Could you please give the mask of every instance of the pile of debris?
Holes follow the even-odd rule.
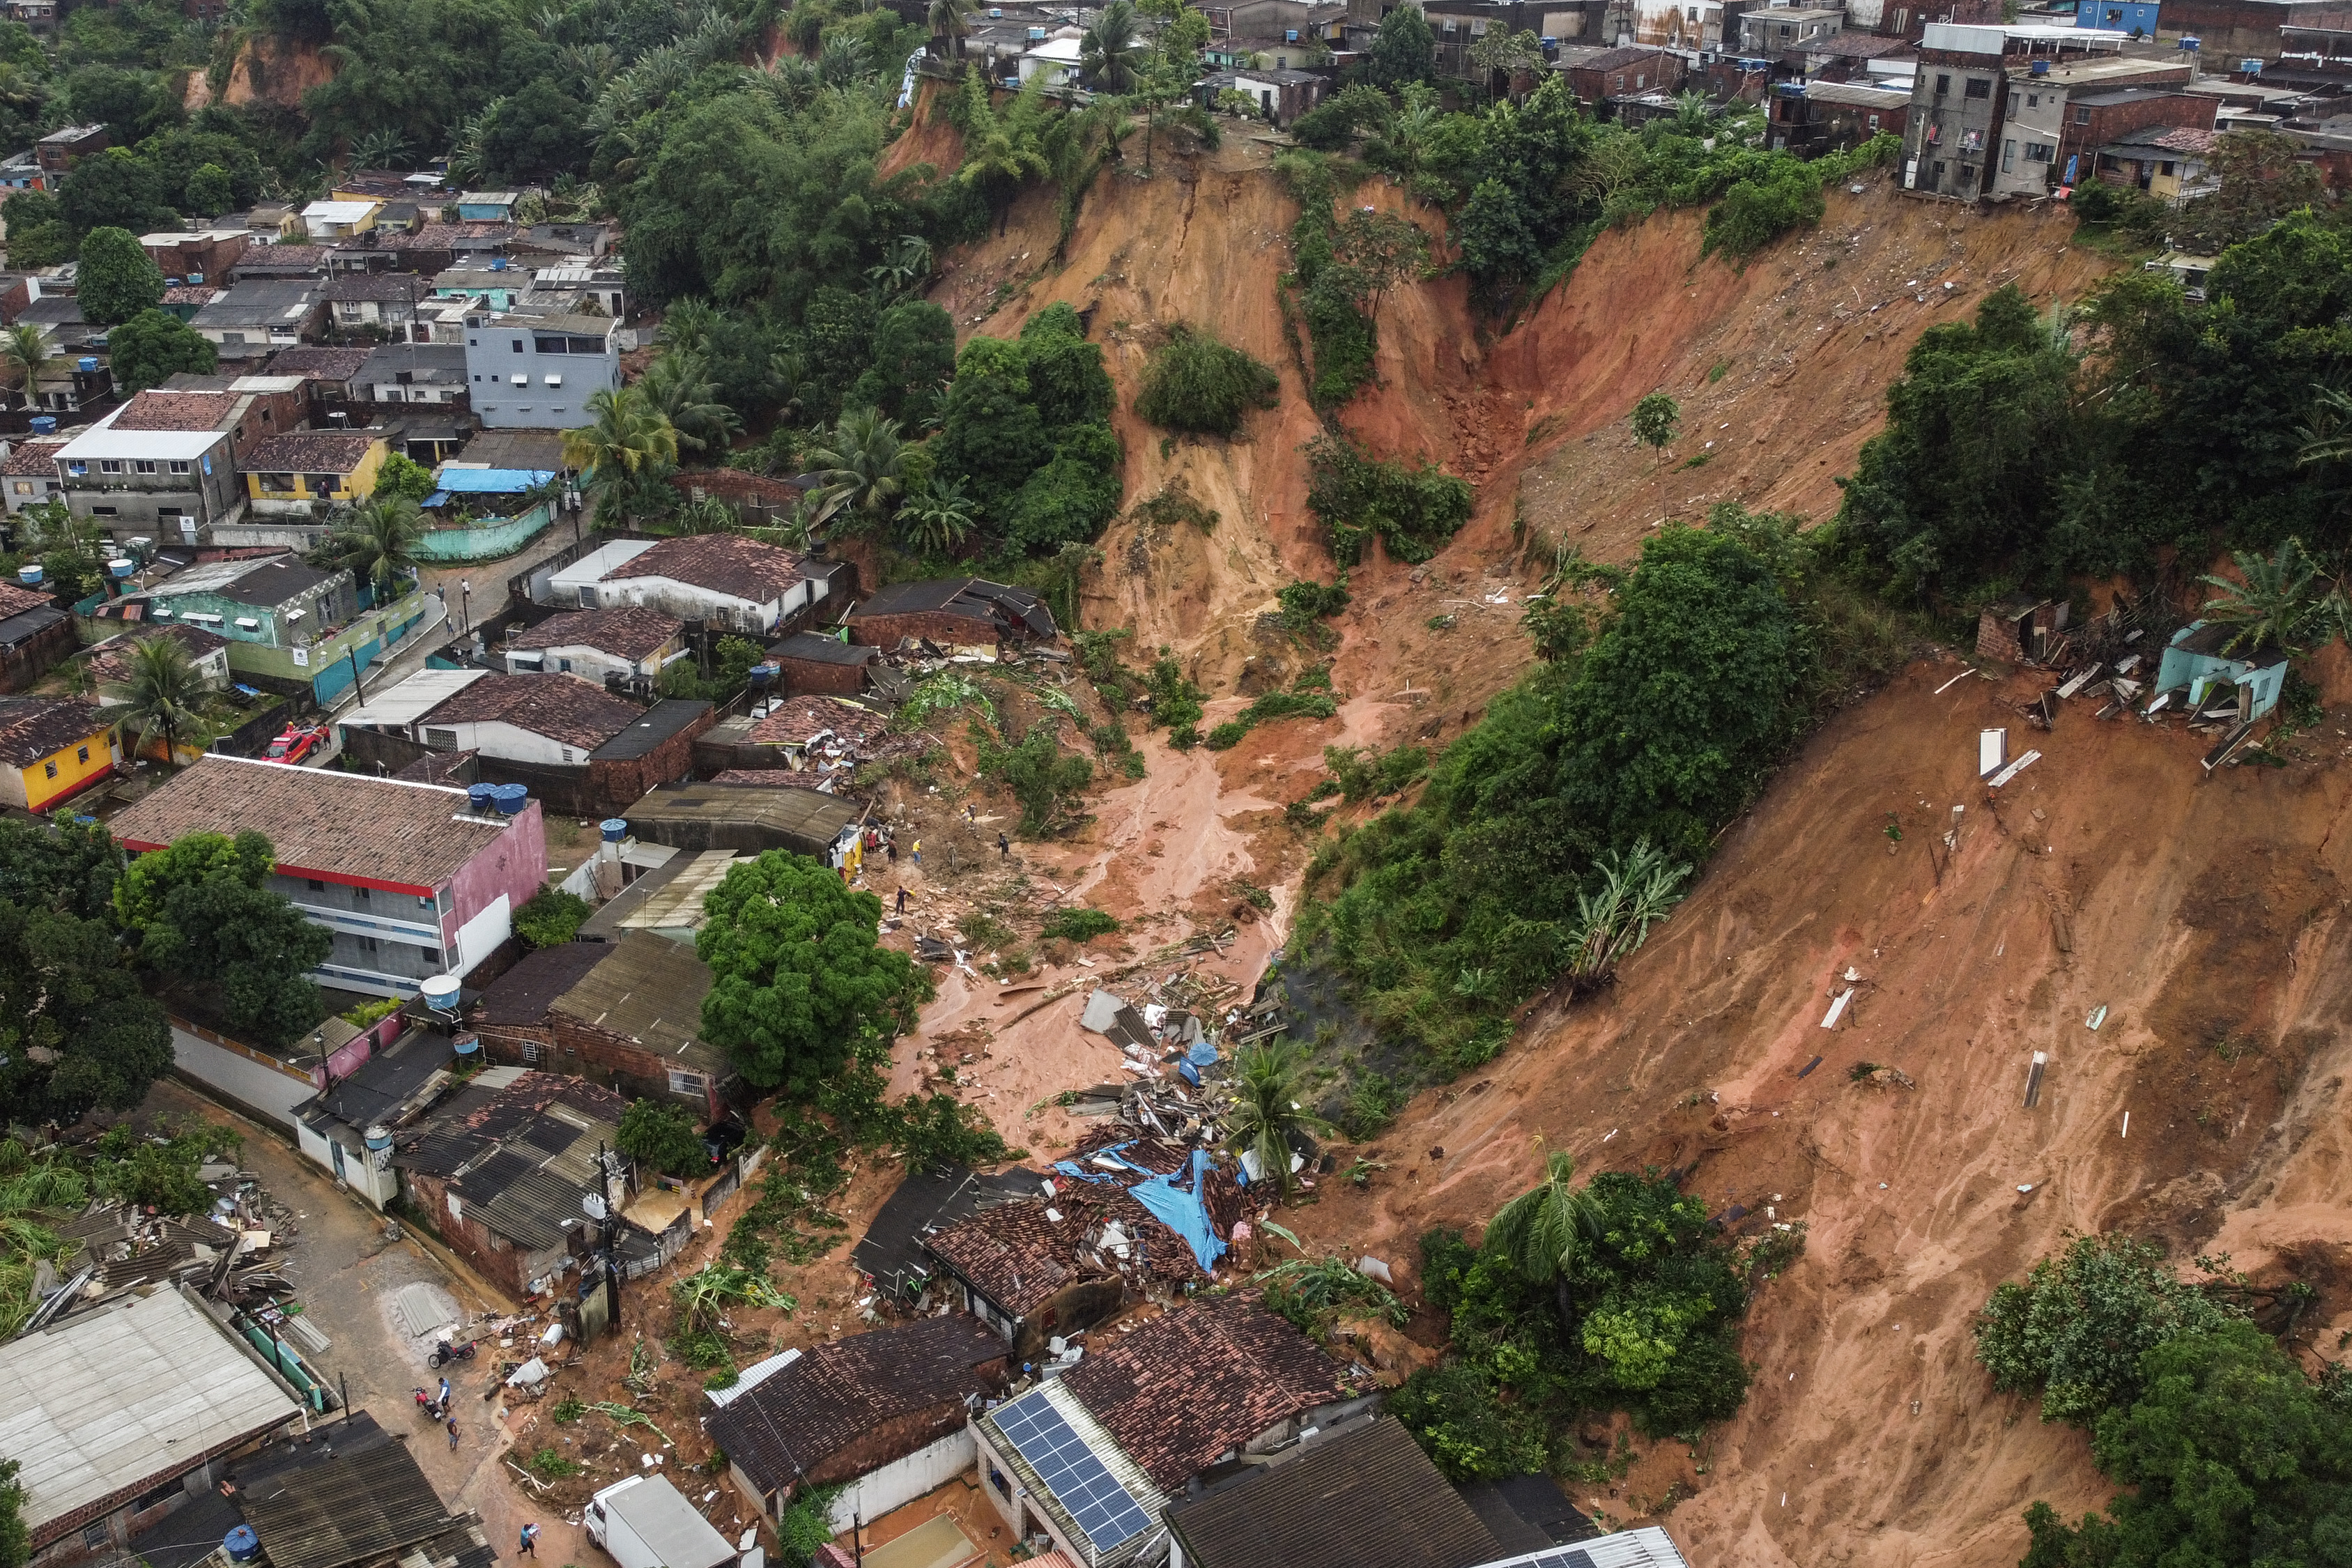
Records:
[[[295,1215],[268,1195],[252,1173],[224,1163],[203,1165],[198,1175],[212,1197],[205,1213],[169,1219],[110,1199],[95,1200],[80,1216],[54,1227],[60,1237],[81,1245],[61,1268],[44,1259],[36,1268],[33,1294],[43,1302],[26,1321],[26,1331],[56,1324],[140,1288],[163,1283],[184,1284],[216,1300],[260,1311],[290,1286],[278,1269],[299,1232]]]

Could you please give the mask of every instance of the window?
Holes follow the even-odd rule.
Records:
[[[101,1521],[84,1527],[82,1538],[86,1547],[92,1550],[103,1549],[109,1544],[110,1538],[107,1521]]]
[[[45,777],[54,780],[58,774],[58,765],[53,759],[45,763]]]
[[[306,881],[309,890],[315,891],[323,891],[326,886],[322,879],[307,879]]]
[[[154,461],[145,460],[135,461],[133,467],[135,472],[143,475],[152,475],[157,472],[157,466]]]
[[[1991,83],[1990,79],[1978,78],[1969,79],[1965,86],[1964,94],[1966,98],[1975,100],[1990,99]]]
[[[429,964],[438,967],[442,962],[442,950],[434,946],[420,946],[419,951],[425,961]]]
[[[561,374],[550,374],[543,377],[544,384],[549,387],[560,387],[562,384],[562,378]]]
[[[699,1096],[705,1092],[709,1080],[707,1075],[673,1068],[667,1070],[670,1091],[677,1094]]]
[[[511,384],[518,387],[527,387],[529,384],[529,377],[527,374],[515,374],[510,378]]]
[[[457,739],[454,730],[427,728],[425,731],[425,743],[429,747],[455,749],[457,745]]]
[[[89,762],[89,748],[87,744],[78,747],[77,753],[78,763],[86,764]]]
[[[552,354],[561,355],[568,353],[567,343],[569,340],[565,336],[534,336],[533,344],[535,352],[541,354]]]
[[[14,482],[14,490],[16,495],[28,495],[32,493],[34,489],[33,482],[26,480],[18,480]]]
[[[169,464],[169,472],[175,475],[186,475],[192,471],[192,464],[187,460],[172,460]]]
[[[567,340],[569,345],[568,352],[572,354],[588,354],[602,355],[607,351],[604,339],[591,337],[572,337]]]
[[[2054,147],[2049,144],[2028,142],[2025,145],[2024,153],[2027,162],[2048,163],[2054,160]]]
[[[2077,106],[2074,114],[2074,123],[2078,125],[2088,125],[2091,121],[2091,110],[2086,106]]]
[[[99,467],[101,474],[121,474],[125,470],[122,460],[100,460]]]
[[[569,658],[559,659],[559,672],[570,672],[572,668],[572,663]]]
[[[109,517],[117,516],[119,509],[113,506],[93,506],[91,510],[93,515]]]
[[[2013,139],[2004,139],[2002,145],[2001,162],[2000,165],[2003,173],[2011,172],[2014,165],[2017,143]]]
[[[524,353],[524,342],[521,338],[518,337],[510,340],[512,353],[519,354]]]
[[[1941,97],[1948,93],[1950,81],[1949,74],[1938,73],[1935,79],[1935,96]]]
[[[1881,117],[1877,112],[1867,115],[1868,129],[1874,133],[1880,130]]]
[[[364,903],[370,902],[372,898],[372,890],[364,886],[353,886],[352,890],[352,895],[356,902]]]
[[[2027,97],[2027,108],[2038,108],[2038,94],[2030,93]]]

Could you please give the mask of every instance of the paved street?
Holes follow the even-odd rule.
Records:
[[[504,1466],[509,1439],[499,1402],[483,1398],[496,1376],[488,1355],[433,1373],[425,1363],[430,1344],[409,1337],[394,1309],[399,1289],[418,1280],[439,1286],[469,1313],[483,1310],[485,1299],[412,1239],[386,1244],[383,1217],[336,1187],[332,1178],[278,1137],[168,1079],[158,1082],[141,1109],[150,1114],[201,1117],[235,1125],[246,1139],[240,1163],[297,1215],[301,1233],[281,1269],[295,1285],[306,1316],[333,1342],[320,1360],[328,1377],[346,1386],[353,1407],[366,1410],[389,1431],[415,1433],[412,1448],[444,1501],[456,1510],[477,1510],[501,1563],[510,1562],[521,1523],[534,1520],[543,1527],[538,1557],[551,1567],[606,1568],[603,1554],[559,1516],[532,1514],[517,1493],[530,1490]],[[412,1391],[420,1384],[431,1390],[445,1373],[451,1380],[461,1440],[453,1453],[442,1428],[428,1423],[415,1406]]]

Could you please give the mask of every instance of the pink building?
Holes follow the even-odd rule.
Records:
[[[526,798],[509,814],[472,803],[467,790],[209,754],[117,816],[111,826],[118,841],[134,853],[158,849],[190,833],[259,831],[272,842],[278,864],[270,886],[334,936],[333,952],[311,974],[323,986],[383,995],[414,996],[427,975],[467,973],[510,938],[512,912],[542,888],[548,868],[541,803]]]

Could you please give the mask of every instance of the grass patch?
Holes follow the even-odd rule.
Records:
[[[1112,933],[1119,929],[1118,921],[1105,912],[1092,908],[1066,908],[1054,910],[1045,921],[1040,934],[1045,937],[1083,943],[1096,936]]]
[[[1314,692],[1271,692],[1262,695],[1233,720],[1214,726],[1203,742],[1213,751],[1227,750],[1239,742],[1258,723],[1279,718],[1300,716],[1326,719],[1336,717],[1337,704],[1330,696]]]
[[[1180,326],[1172,329],[1170,342],[1149,357],[1133,406],[1138,416],[1160,428],[1230,437],[1251,409],[1273,408],[1278,400],[1279,382],[1276,372],[1246,353],[1223,343],[1207,330]]]

